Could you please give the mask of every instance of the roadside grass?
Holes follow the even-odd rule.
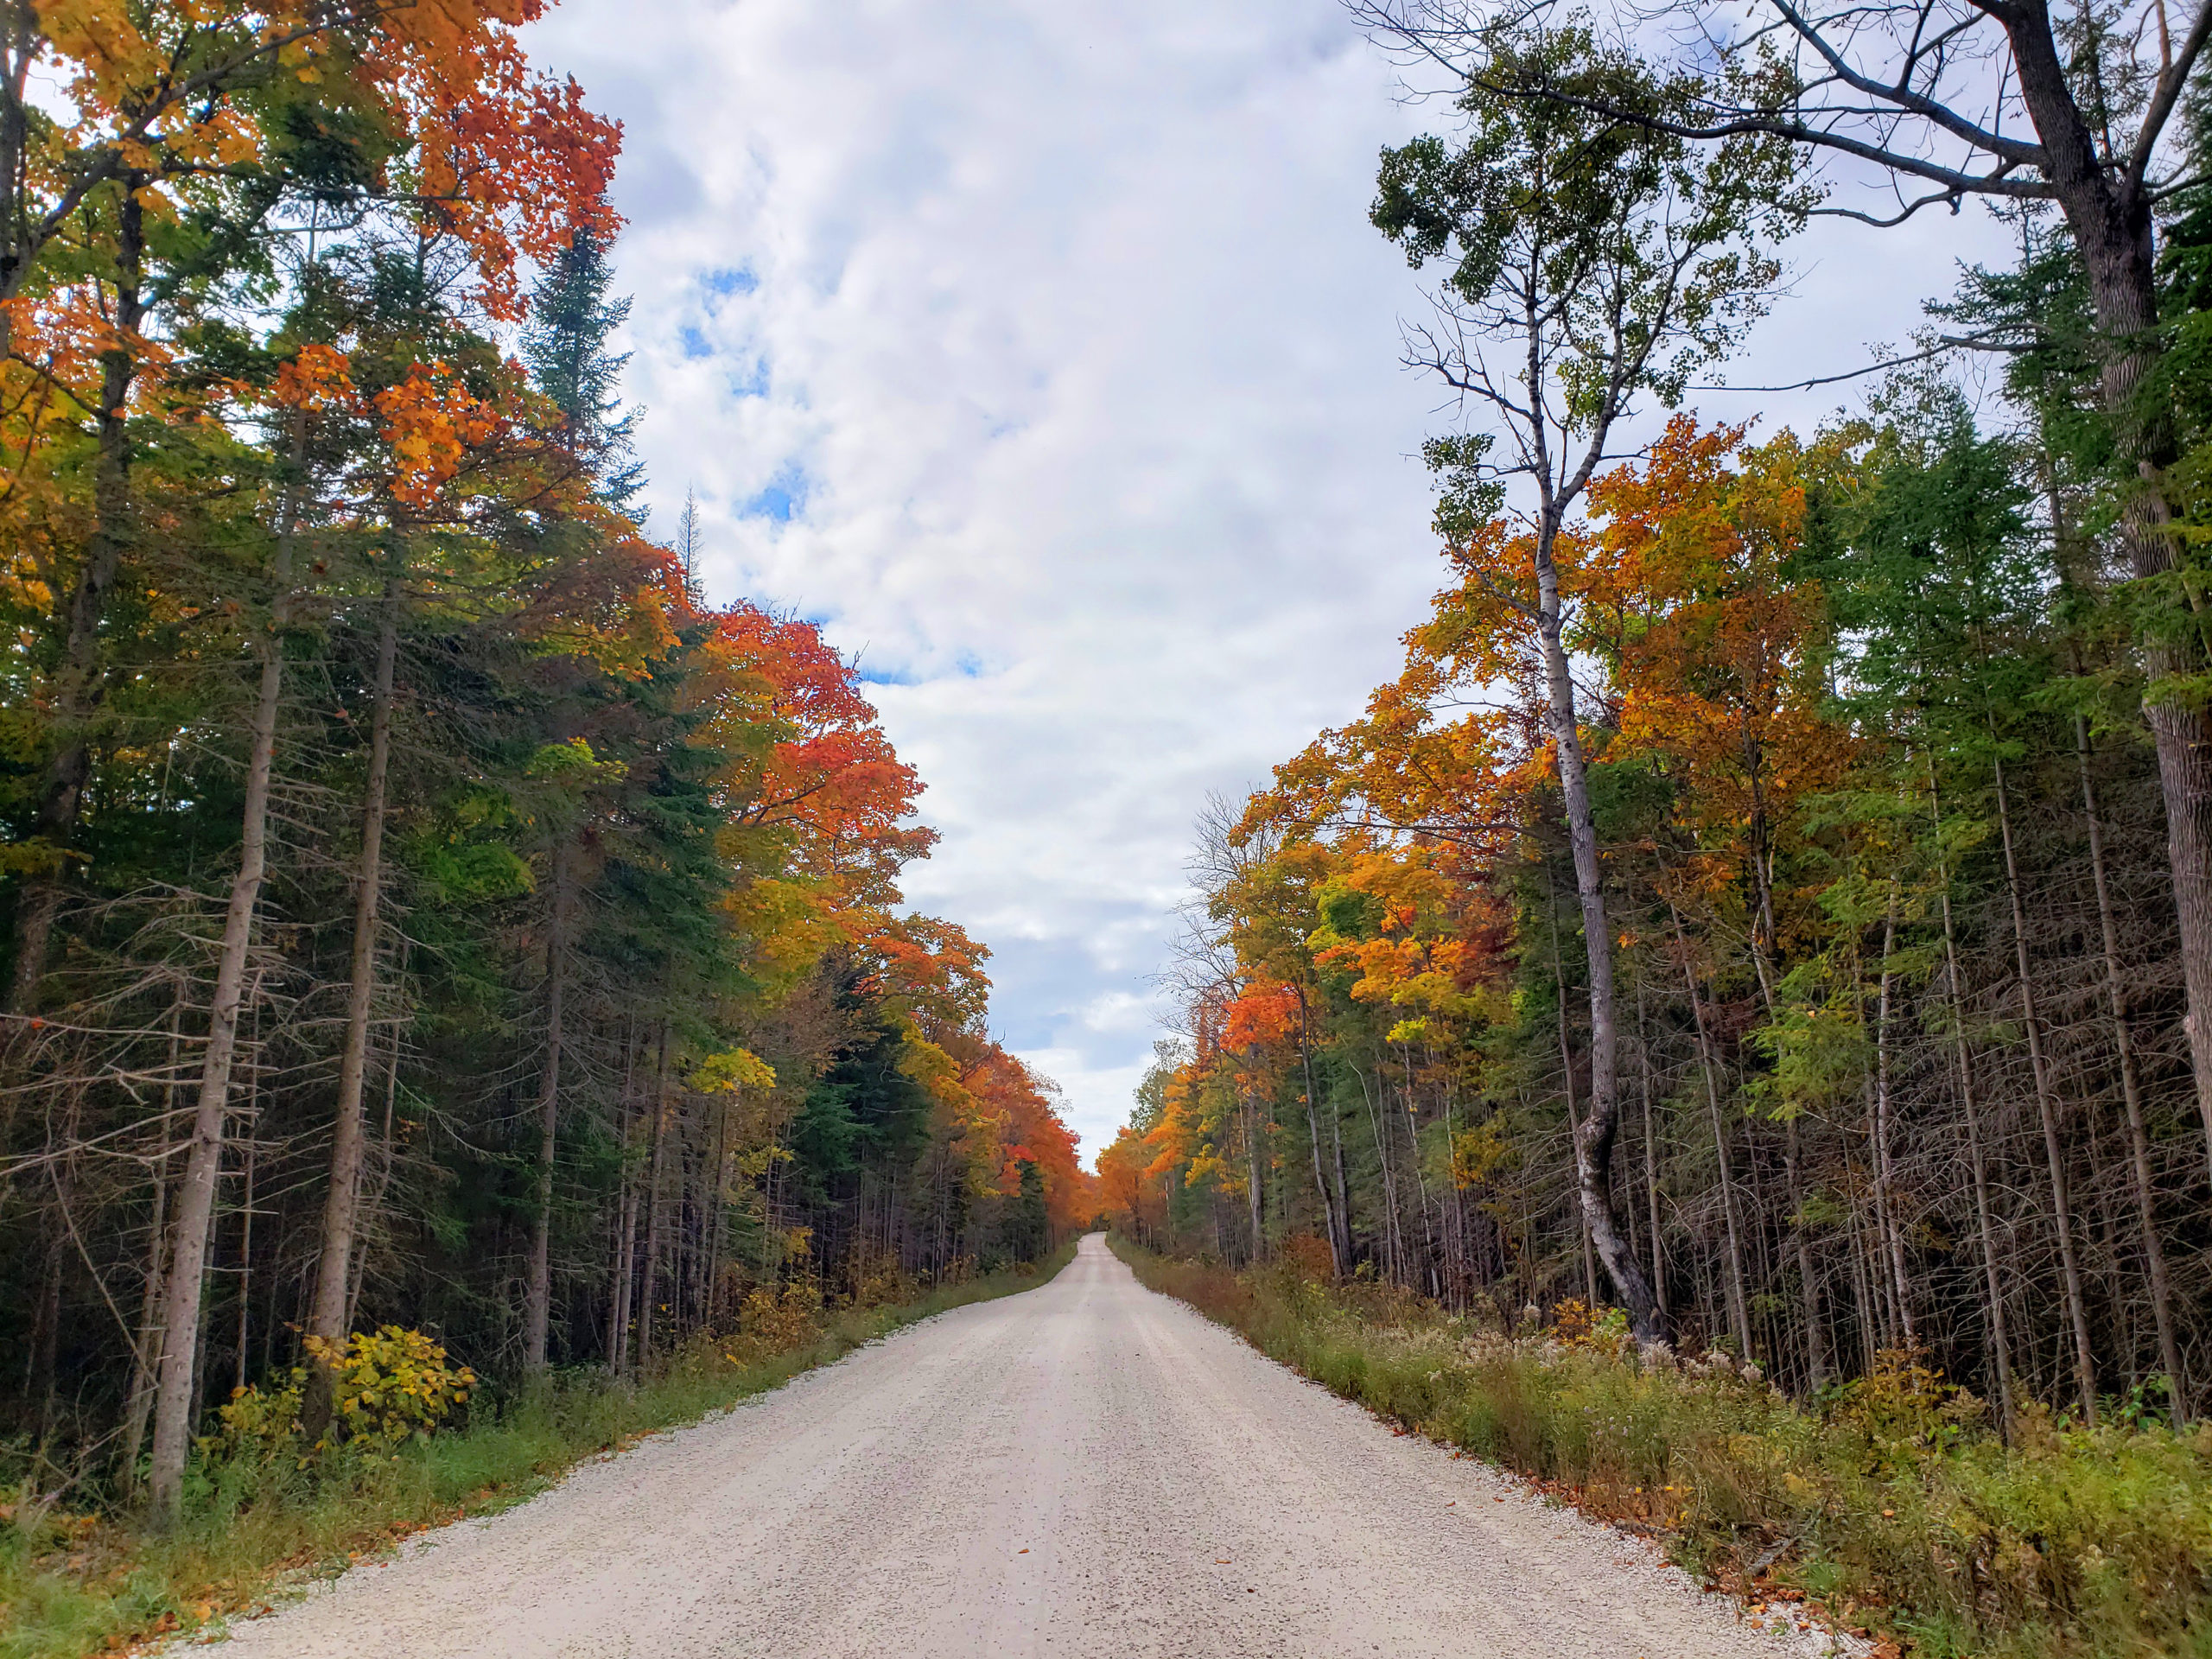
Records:
[[[959,1306],[1039,1287],[1074,1255],[1072,1242],[1027,1272],[1009,1271],[935,1289],[914,1300],[877,1306],[789,1310],[748,1335],[694,1342],[648,1379],[618,1386],[595,1369],[562,1373],[452,1429],[384,1457],[340,1452],[302,1471],[296,1455],[222,1457],[207,1451],[195,1459],[183,1522],[167,1537],[141,1531],[123,1516],[44,1510],[0,1487],[0,1659],[65,1659],[114,1651],[264,1608],[289,1584],[340,1569],[417,1532],[512,1506],[547,1488],[583,1460],[727,1408],[912,1323]]]
[[[1675,1560],[1770,1619],[1813,1618],[1875,1639],[1881,1649],[1940,1659],[2212,1656],[2212,1425],[2173,1431],[2153,1421],[2083,1430],[2036,1408],[2024,1413],[2007,1446],[1980,1403],[1902,1356],[1890,1356],[1874,1375],[1802,1408],[1729,1363],[1645,1363],[1610,1327],[1571,1307],[1554,1330],[1509,1335],[1408,1295],[1370,1287],[1330,1287],[1286,1267],[1245,1274],[1153,1255],[1116,1235],[1109,1243],[1142,1281],[1239,1332],[1261,1351],[1402,1427],[1528,1476],[1559,1500],[1661,1541]]]

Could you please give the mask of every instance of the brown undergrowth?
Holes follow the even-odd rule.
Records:
[[[1637,1353],[1620,1321],[1570,1306],[1551,1326],[1503,1332],[1395,1290],[1330,1285],[1288,1263],[1249,1273],[1155,1255],[1116,1236],[1113,1246],[1147,1286],[1184,1300],[1279,1360],[1402,1428],[1515,1471],[1584,1511],[1660,1541],[1676,1561],[1765,1613],[1822,1620],[1929,1659],[2084,1656],[2104,1659],[2212,1655],[2212,1426],[2175,1432],[2154,1422],[2084,1429],[2031,1407],[2005,1444],[1980,1402],[1902,1353],[1812,1407],[1797,1404],[1721,1356],[1694,1363]]]

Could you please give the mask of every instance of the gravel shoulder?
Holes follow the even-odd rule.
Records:
[[[1547,1503],[1485,1465],[1404,1435],[1275,1364],[1181,1304],[1147,1291],[1095,1236],[1047,1286],[938,1316],[702,1424],[589,1465],[526,1505],[419,1537],[389,1560],[362,1565],[268,1618],[235,1625],[224,1659],[815,1659],[1199,1656],[1527,1656],[1535,1659],[1726,1659],[1824,1653],[1825,1637],[1759,1631],[1635,1541]]]

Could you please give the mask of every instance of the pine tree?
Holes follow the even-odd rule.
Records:
[[[640,409],[623,407],[617,388],[631,353],[608,351],[608,339],[627,321],[632,302],[628,296],[608,297],[612,272],[601,239],[581,231],[548,268],[533,292],[530,316],[523,332],[522,355],[537,387],[564,412],[574,451],[597,476],[600,499],[642,524],[645,514],[631,505],[645,482],[643,465],[635,456],[632,439]]]
[[[1046,1204],[1042,1170],[1033,1159],[1020,1160],[1018,1194],[1007,1218],[1007,1254],[1016,1262],[1029,1262],[1040,1259],[1049,1247],[1050,1226]]]

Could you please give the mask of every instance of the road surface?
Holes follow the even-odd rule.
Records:
[[[709,1421],[589,1465],[526,1505],[419,1537],[391,1560],[362,1566],[271,1616],[237,1625],[222,1659],[752,1659],[1266,1656],[1269,1659],[1450,1655],[1475,1659],[1729,1659],[1822,1652],[1817,1637],[1760,1633],[1637,1543],[1549,1505],[1484,1465],[1403,1435],[1266,1359],[1181,1304],[1149,1292],[1091,1236],[1069,1268],[1044,1287],[940,1315]]]

